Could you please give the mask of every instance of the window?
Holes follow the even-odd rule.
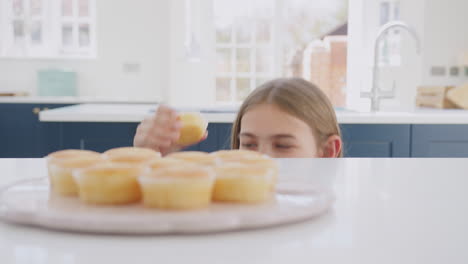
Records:
[[[32,0],[28,1],[16,0],[5,0],[2,7],[3,13],[1,17],[3,17],[3,25],[1,32],[3,41],[2,45],[5,51],[12,56],[19,56],[22,54],[28,55],[32,53],[39,54],[44,52],[45,46],[45,42],[47,37],[44,32],[45,26],[46,9],[44,7],[44,1],[40,0]]]
[[[253,89],[271,78],[286,76],[293,76],[302,77],[319,85],[325,92],[336,106],[342,106],[344,102],[344,89],[346,85],[347,27],[347,0],[323,0],[319,1],[301,0],[244,0],[240,1],[220,0],[214,0],[215,45],[217,57],[216,74],[216,102],[227,102],[234,103],[242,101]]]
[[[25,58],[74,57],[78,58],[85,57],[94,57],[96,48],[95,38],[96,34],[95,11],[95,0],[0,0],[0,10],[2,14],[0,22],[0,56],[6,57]]]
[[[65,54],[87,54],[91,52],[92,42],[91,32],[95,32],[95,29],[91,30],[91,28],[94,24],[92,20],[91,11],[90,0],[61,0],[60,26],[61,37],[60,41],[62,49],[61,52]]]
[[[233,102],[242,100],[257,86],[274,76],[273,70],[274,60],[274,44],[273,37],[275,29],[271,23],[274,19],[274,1],[257,1],[244,0],[240,1],[224,0],[215,0],[215,29],[216,27],[215,44],[217,57],[216,76],[216,100],[222,102]]]

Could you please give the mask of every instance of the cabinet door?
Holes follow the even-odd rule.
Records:
[[[133,144],[133,138],[135,134],[138,123],[106,123],[84,122],[73,122],[67,123],[65,122],[60,124],[62,141],[61,148],[64,149],[70,148],[77,149],[84,149],[102,152],[115,147],[132,146]]]
[[[210,123],[207,128],[208,133],[208,137],[203,141],[197,144],[192,145],[187,147],[182,150],[185,151],[196,151],[211,152],[215,149],[216,149],[217,142],[216,138],[217,134],[217,128],[216,124],[214,124]]]
[[[37,117],[33,112],[34,105],[24,104],[0,104],[0,156],[3,158],[14,158],[33,157],[36,155],[35,150],[35,144]]]
[[[411,157],[468,157],[468,125],[412,125],[412,150]]]
[[[410,157],[410,134],[411,126],[409,125],[392,124],[388,125],[360,124],[344,124],[340,126],[342,131],[344,146],[343,148],[345,157]]]
[[[57,124],[53,124],[41,123],[38,119],[38,112],[47,108],[51,109],[53,108],[66,106],[62,104],[16,104],[4,103],[0,105],[0,157],[5,158],[32,158],[41,157],[50,152],[49,150],[57,148],[59,142],[58,137],[59,133]]]
[[[208,135],[207,139],[197,144],[184,149],[184,151],[198,151],[211,152],[223,149],[230,149],[230,139],[231,123],[210,123],[208,127]]]
[[[228,123],[218,123],[217,126],[218,135],[217,136],[218,145],[217,150],[230,149],[231,147],[231,134],[232,124]]]
[[[50,153],[61,149],[61,136],[60,123],[56,122],[40,122],[37,115],[36,119],[37,121],[35,134],[36,134],[35,140],[36,144],[36,157],[43,157]],[[48,109],[52,109],[60,107],[71,106],[69,105],[49,104],[39,105],[39,109],[43,110]]]

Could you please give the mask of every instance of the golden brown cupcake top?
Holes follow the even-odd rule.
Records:
[[[197,151],[186,151],[182,152],[177,152],[169,154],[167,157],[170,158],[182,160],[188,162],[197,163],[197,164],[213,166],[217,164],[219,159],[215,156],[209,154],[205,152]]]
[[[206,128],[208,124],[207,122],[199,112],[183,112],[178,115],[178,119],[185,125],[196,124],[201,126],[201,128],[206,129]]]
[[[278,163],[273,159],[264,156],[260,156],[254,157],[256,156],[252,156],[250,157],[246,157],[242,159],[234,161],[228,161],[228,163],[231,162],[235,162],[240,163],[251,166],[264,166],[271,167],[277,169],[278,169]]]
[[[271,164],[261,164],[263,165],[255,164],[249,164],[238,162],[226,162],[214,168],[218,177],[237,177],[241,176],[250,177],[260,176],[271,175],[275,174],[276,170],[275,166]]]
[[[66,158],[58,159],[54,159],[52,163],[51,164],[52,167],[56,167],[68,169],[80,169],[85,168],[99,164],[105,162],[105,159],[100,155],[95,156],[93,155],[85,155],[81,156],[78,156]]]
[[[73,158],[79,156],[97,156],[101,155],[100,153],[93,151],[89,150],[69,149],[65,149],[67,150],[62,150],[51,153],[45,157],[48,159],[60,159]]]
[[[108,162],[106,163],[101,163],[95,166],[87,168],[81,170],[79,174],[86,177],[110,177],[110,178],[114,177],[123,176],[136,177],[140,175],[145,172],[146,167],[142,166],[135,166],[126,164],[118,163]]]
[[[124,163],[135,164],[142,163],[146,163],[161,157],[160,153],[151,149],[134,147],[123,147],[111,149],[103,153],[106,158],[113,162]]]
[[[222,150],[211,153],[211,155],[215,156],[219,158],[223,161],[226,162],[233,161],[237,161],[248,158],[259,157],[267,157],[261,153],[255,151],[247,150],[243,150],[237,149],[235,150]]]
[[[185,164],[183,160],[174,158],[166,157],[165,158],[157,159],[153,160],[149,163],[148,164],[150,168],[154,170],[166,167],[180,166],[184,164]]]
[[[158,178],[172,178],[176,179],[180,178],[189,179],[210,178],[214,178],[214,170],[210,167],[202,166],[194,164],[186,164],[182,166],[173,167],[173,166],[169,167],[165,167],[149,172],[146,176],[157,179]]]

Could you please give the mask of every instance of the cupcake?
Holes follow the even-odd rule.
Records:
[[[202,117],[200,113],[193,112],[195,113],[183,113],[179,115],[178,119],[181,121],[182,125],[180,132],[180,136],[177,142],[178,145],[185,146],[191,145],[200,141],[203,137],[206,131],[208,124],[206,120]]]
[[[271,186],[271,190],[274,190],[277,180],[279,172],[279,168],[276,161],[261,153],[255,151],[245,150],[241,150],[238,149],[234,150],[223,150],[214,152],[211,154],[219,158],[222,163],[226,163],[235,162],[245,164],[251,166],[264,166],[269,167],[274,170],[273,176],[273,180]]]
[[[167,157],[163,158],[154,160],[149,163],[148,164],[151,170],[156,170],[161,168],[179,166],[185,164],[183,160]]]
[[[266,156],[259,156],[255,157],[253,156],[251,157],[247,157],[240,160],[237,162],[250,166],[254,166],[267,167],[271,169],[273,173],[272,174],[272,179],[270,187],[271,191],[274,191],[278,180],[279,174],[279,166],[277,162],[273,159],[269,158]]]
[[[277,173],[276,167],[270,163],[261,161],[261,163],[253,164],[237,162],[230,162],[221,164],[215,168],[217,178],[215,184],[213,194],[213,200],[217,201],[226,202],[251,203],[256,203],[268,200],[271,196],[273,192]]]
[[[197,164],[210,166],[214,166],[218,164],[219,160],[216,156],[208,154],[209,153],[198,151],[184,151],[182,152],[178,152],[172,153],[167,156],[169,158],[182,160],[186,162],[196,163]]]
[[[93,204],[108,204],[112,205],[127,204],[137,202],[141,200],[141,191],[137,179],[137,177],[143,174],[147,169],[145,166],[122,163],[110,163],[101,164],[90,168],[77,171],[73,175],[77,184],[79,196],[80,200],[86,203]]]
[[[49,160],[48,168],[49,170],[49,177],[52,189],[54,192],[64,196],[77,196],[77,186],[75,181],[72,175],[74,171],[87,168],[98,164],[104,162],[104,158],[100,155],[77,155],[79,156],[64,158],[56,158]]]
[[[135,164],[143,164],[151,162],[152,160],[160,158],[161,154],[159,152],[149,149],[145,148],[131,147],[122,147],[118,148],[110,149],[102,154],[109,160],[116,163]]]
[[[202,208],[206,207],[210,204],[215,176],[214,170],[209,167],[192,164],[185,164],[187,165],[175,167],[167,167],[152,171],[138,178],[142,189],[143,199],[143,204],[148,207],[163,209],[186,210]]]
[[[67,150],[62,150],[51,153],[46,157],[48,160],[57,159],[72,158],[78,156],[88,155],[95,156],[100,155],[100,153],[93,151],[89,150],[71,149],[65,149]]]
[[[100,153],[93,151],[89,150],[69,149],[65,149],[67,150],[62,150],[51,153],[45,157],[47,162],[47,166],[49,169],[50,164],[57,160],[72,158],[74,158],[80,156],[92,156],[96,157],[101,155]]]
[[[255,151],[235,149],[236,150],[222,150],[214,152],[211,153],[211,155],[215,156],[224,162],[238,161],[244,159],[254,157],[267,157],[261,153]]]

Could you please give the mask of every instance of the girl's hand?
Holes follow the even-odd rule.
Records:
[[[157,110],[154,116],[149,117],[142,121],[137,128],[134,140],[134,147],[141,147],[150,148],[161,153],[163,156],[175,151],[181,150],[184,146],[177,145],[176,142],[179,138],[182,124],[178,119],[178,113],[173,109],[165,105],[160,105]],[[205,136],[202,140],[206,139],[207,135],[206,133]]]

